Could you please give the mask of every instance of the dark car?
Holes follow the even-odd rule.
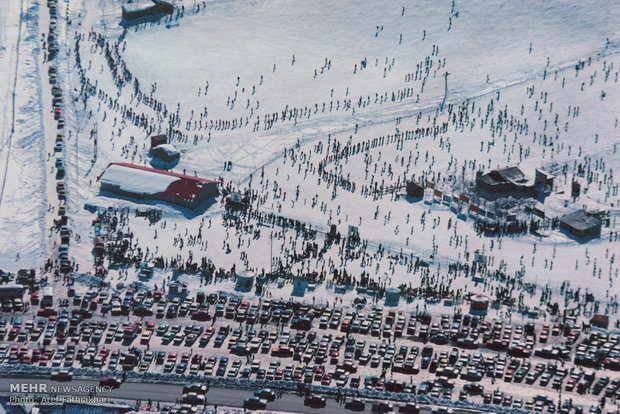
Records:
[[[365,404],[362,400],[358,399],[351,399],[353,400],[348,400],[345,404],[345,408],[354,411],[364,411],[365,409]]]
[[[444,345],[448,343],[448,337],[442,334],[438,334],[430,337],[430,341],[435,344],[442,345]]]
[[[60,370],[62,371],[55,371],[51,374],[50,379],[54,381],[65,382],[71,381],[72,379],[72,373],[68,371],[64,370]]]
[[[146,316],[151,316],[153,315],[153,311],[145,306],[143,305],[141,305],[137,307],[133,310],[134,315],[143,317]]]
[[[326,401],[325,397],[318,395],[313,394],[308,396],[304,399],[304,405],[307,406],[315,408],[322,408],[326,406]]]
[[[263,399],[261,399],[255,396],[251,396],[253,397],[248,397],[244,399],[243,408],[246,409],[252,410],[261,409],[265,409],[267,401]]]
[[[264,389],[259,389],[254,391],[254,396],[259,397],[257,398],[263,399],[269,402],[274,401],[276,397],[276,394],[274,390],[267,388],[262,388]]]
[[[481,395],[484,391],[484,386],[480,384],[476,383],[468,383],[463,386],[463,390],[465,391],[470,395]]]
[[[418,406],[416,404],[412,403],[407,404],[399,407],[398,412],[402,413],[411,414],[419,414],[420,410]]]
[[[99,382],[100,386],[108,386],[114,388],[119,388],[121,384],[121,380],[115,377],[104,377],[106,378],[101,378]]]

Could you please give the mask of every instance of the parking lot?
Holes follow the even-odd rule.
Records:
[[[220,378],[277,381],[333,387],[352,397],[361,389],[481,403],[540,412],[577,412],[605,404],[609,408],[620,394],[620,378],[601,369],[617,370],[620,344],[617,336],[583,332],[579,327],[547,322],[508,323],[467,315],[408,314],[395,309],[361,305],[356,308],[313,306],[290,301],[262,299],[251,301],[215,294],[168,298],[157,291],[126,291],[121,295],[92,290],[81,295],[72,291],[69,299],[59,299],[60,312],[31,295],[29,312],[5,316],[0,324],[0,362],[7,364],[27,364],[48,367],[55,371],[89,367],[117,373],[120,379],[126,371],[185,375],[216,383]],[[562,402],[548,397],[562,390]],[[513,384],[520,384],[516,393]]]

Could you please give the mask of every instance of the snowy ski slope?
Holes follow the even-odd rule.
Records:
[[[256,241],[233,234],[230,254],[223,251],[228,232],[220,226],[223,210],[218,202],[197,213],[162,204],[100,195],[96,177],[112,161],[149,164],[147,130],[124,121],[118,106],[144,113],[155,133],[166,133],[169,121],[136,97],[133,82],[121,88],[116,86],[101,48],[89,36],[94,33],[118,46],[119,56],[147,96],[158,101],[181,120],[173,128],[184,136],[172,142],[183,153],[175,171],[228,181],[242,188],[249,185],[265,194],[264,209],[309,223],[324,232],[334,223],[344,232],[347,225],[356,225],[371,247],[381,246],[432,261],[435,272],[455,261],[470,260],[476,249],[490,255],[493,268],[524,273],[525,280],[557,288],[565,279],[604,295],[618,275],[617,242],[612,241],[618,209],[617,185],[612,178],[619,164],[617,119],[619,30],[616,24],[620,4],[609,2],[408,1],[388,4],[382,1],[310,2],[273,0],[246,2],[220,1],[210,2],[176,1],[183,15],[128,28],[123,36],[118,1],[70,0],[67,7],[73,25],[65,31],[65,53],[58,57],[71,103],[65,114],[74,137],[68,137],[68,204],[74,233],[82,236],[82,242],[72,244],[71,255],[87,271],[91,265],[92,215],[81,207],[87,201],[103,206],[142,207],[158,204],[169,226],[155,229],[145,221],[132,221],[130,228],[151,250],[168,257],[209,257],[218,267],[247,266],[260,270],[270,268],[269,229]],[[546,238],[529,235],[499,240],[475,234],[472,217],[459,218],[445,205],[394,199],[388,195],[376,201],[359,193],[362,186],[368,186],[372,175],[387,186],[412,176],[429,178],[440,173],[447,182],[437,181],[447,193],[463,191],[478,171],[513,164],[532,176],[535,168],[544,168],[558,174],[558,190],[545,201],[547,215],[554,217],[584,206],[612,211],[611,227],[603,229],[602,239],[582,243],[554,230]],[[348,162],[326,167],[358,183],[354,193],[329,187],[313,171],[326,155],[315,150],[335,141],[353,144],[446,123],[448,128],[442,134],[377,147],[351,157]],[[342,263],[336,250],[328,254],[329,266],[357,273],[367,271],[387,284],[416,283],[401,263],[384,258],[370,267],[357,261]],[[81,85],[75,71],[74,30],[82,36],[79,51],[86,77],[98,90],[84,106],[76,97]],[[578,177],[587,193],[574,203],[567,194],[578,163],[587,163],[597,175],[592,181]],[[179,237],[196,234],[200,225],[209,220],[208,247],[178,244]],[[515,123],[494,133],[491,124],[501,112]],[[297,248],[281,237],[273,246],[278,255]],[[20,268],[5,242],[8,259],[1,266]],[[458,110],[469,115],[462,125],[453,116]],[[303,271],[320,270],[326,263],[314,263]],[[294,147],[296,156],[283,157],[284,149]],[[40,237],[35,229],[24,230],[30,238]],[[222,168],[227,160],[233,163],[230,172]],[[0,227],[4,237],[15,229]],[[390,164],[394,174],[389,174],[383,163]],[[258,183],[263,168],[266,182]],[[299,186],[298,201],[291,201]]]

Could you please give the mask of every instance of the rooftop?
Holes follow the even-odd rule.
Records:
[[[578,210],[571,213],[565,215],[560,218],[560,222],[565,224],[577,230],[587,230],[601,225],[603,223],[595,217],[589,215],[583,210]]]
[[[118,186],[120,190],[134,194],[149,195],[160,195],[167,197],[189,202],[194,201],[202,189],[208,184],[218,183],[216,181],[172,172],[126,163],[110,163],[106,169],[98,178],[99,181],[113,186]]]
[[[131,12],[147,9],[154,6],[156,3],[150,0],[134,0],[131,2],[127,2],[122,4],[122,6],[126,11]]]
[[[164,152],[169,156],[173,156],[178,154],[180,153],[173,145],[169,144],[162,144],[153,148],[153,150],[160,150]]]
[[[527,179],[522,171],[517,167],[506,167],[500,169],[494,170],[506,181],[516,183],[520,183],[527,182]]]

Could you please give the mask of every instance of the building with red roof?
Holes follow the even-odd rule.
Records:
[[[218,181],[210,180],[162,170],[126,163],[110,163],[98,178],[101,190],[125,196],[141,199],[158,200],[194,209],[205,200],[218,194]]]

